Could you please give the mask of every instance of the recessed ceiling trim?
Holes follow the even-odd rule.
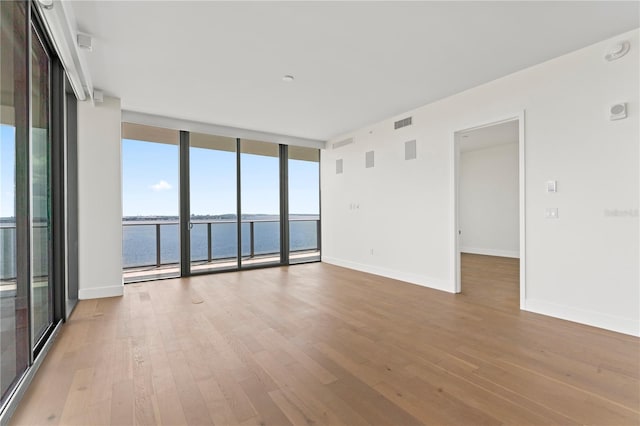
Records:
[[[132,111],[122,110],[122,121],[137,124],[160,127],[168,129],[179,130],[222,136],[237,138],[257,140],[266,142],[320,149],[325,149],[325,141],[297,137],[267,132],[244,129],[221,125],[179,119],[155,115]]]

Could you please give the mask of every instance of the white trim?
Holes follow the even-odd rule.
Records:
[[[640,336],[640,320],[621,317],[606,314],[595,311],[586,310],[544,301],[528,299],[524,310],[565,320],[583,324],[634,336]]]
[[[520,251],[519,249],[520,259],[520,272],[519,276],[520,282],[520,309],[524,309],[526,297],[526,208],[526,160],[525,127],[526,123],[525,118],[525,112],[523,109],[518,116],[519,124],[519,216],[519,229],[520,233],[519,237]]]
[[[99,298],[114,297],[123,296],[124,292],[124,288],[123,284],[113,286],[107,286],[91,288],[83,288],[79,289],[79,300],[95,299]]]
[[[323,256],[322,262],[359,271],[397,280],[412,284],[452,293],[449,281],[428,277],[423,275],[408,273],[400,271],[383,268],[376,266],[363,264],[355,262],[334,258]]]
[[[464,253],[475,254],[493,256],[501,257],[518,258],[520,257],[519,252],[515,250],[504,250],[485,248],[461,247],[459,252]]]
[[[45,30],[48,34],[61,61],[76,96],[78,100],[83,101],[87,99],[87,92],[89,97],[93,98],[93,85],[86,61],[83,55],[80,51],[77,45],[77,31],[75,27],[75,17],[69,1],[57,1],[53,3],[53,7],[49,9],[44,8],[39,2],[33,2],[43,19]]]
[[[459,215],[458,206],[459,186],[458,171],[460,151],[456,138],[457,133],[470,131],[508,122],[518,120],[519,124],[519,217],[520,251],[519,255],[520,261],[520,309],[524,309],[526,296],[526,228],[525,205],[526,194],[525,129],[525,110],[487,121],[479,125],[470,125],[451,132],[450,163],[450,207],[452,212],[451,217],[451,244],[452,252],[450,267],[452,281],[451,285],[457,293],[461,292],[460,257],[459,236]]]
[[[244,129],[222,125],[185,120],[133,111],[122,110],[122,121],[138,124],[165,128],[175,130],[181,130],[228,137],[257,140],[274,143],[320,149],[325,149],[325,141],[297,137],[267,132]]]
[[[460,252],[458,248],[459,242],[459,224],[458,199],[459,189],[458,191],[459,180],[457,174],[457,170],[460,159],[460,149],[458,143],[456,143],[456,135],[457,131],[451,132],[450,155],[450,202],[451,234],[452,238],[451,243],[452,256],[450,258],[450,271],[451,281],[450,285],[455,293],[461,293]]]

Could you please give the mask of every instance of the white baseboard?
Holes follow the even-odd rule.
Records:
[[[110,286],[97,287],[93,288],[79,288],[79,299],[83,300],[101,298],[122,296],[124,291],[124,287],[121,283],[120,285]]]
[[[592,326],[634,336],[640,336],[640,320],[636,320],[605,314],[598,312],[561,305],[539,300],[526,299],[525,302],[524,310],[536,313]]]
[[[450,281],[448,281],[429,277],[417,274],[403,272],[380,267],[372,265],[368,265],[340,259],[322,256],[322,262],[334,265],[356,270],[405,282],[451,293],[456,292]]]
[[[463,247],[459,250],[463,253],[485,255],[503,257],[516,258],[520,258],[519,251],[491,249],[479,248]]]

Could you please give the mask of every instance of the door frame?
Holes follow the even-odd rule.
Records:
[[[451,133],[451,198],[453,216],[451,222],[452,226],[450,231],[452,252],[451,272],[454,282],[455,293],[461,293],[461,260],[459,226],[459,194],[460,150],[457,135],[458,134],[492,126],[513,121],[518,121],[519,133],[519,225],[519,266],[520,310],[525,309],[526,291],[526,218],[525,210],[526,204],[526,183],[525,118],[525,110],[516,113],[507,115],[488,121],[459,128]]]

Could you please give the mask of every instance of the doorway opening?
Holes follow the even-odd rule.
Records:
[[[454,133],[454,217],[454,272],[457,293],[463,293],[476,303],[510,311],[524,308],[525,290],[524,165],[524,114],[519,114],[505,119],[460,130]]]

